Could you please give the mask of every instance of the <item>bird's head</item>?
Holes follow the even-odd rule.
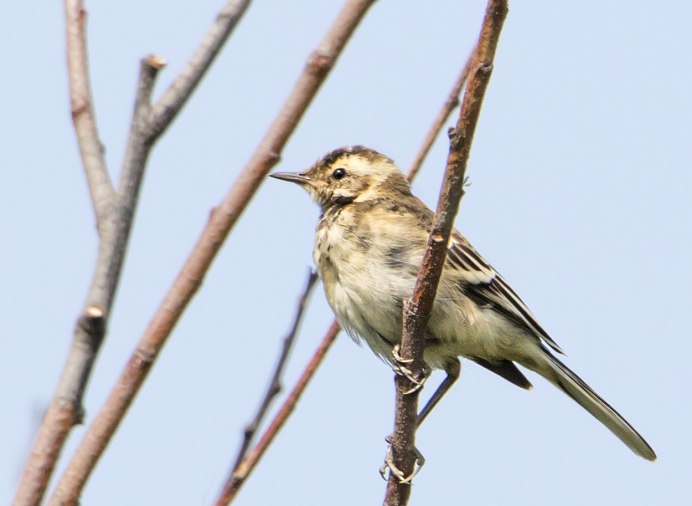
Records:
[[[272,177],[297,183],[307,191],[313,199],[325,210],[333,206],[340,206],[355,202],[363,202],[387,196],[394,197],[411,194],[409,183],[391,159],[369,148],[362,146],[353,146],[340,148],[329,152],[308,169],[299,173],[272,173]]]

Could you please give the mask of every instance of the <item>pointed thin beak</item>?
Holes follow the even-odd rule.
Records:
[[[310,178],[304,175],[299,173],[283,172],[278,172],[268,175],[271,177],[282,180],[293,182],[302,185],[307,184],[311,182]]]

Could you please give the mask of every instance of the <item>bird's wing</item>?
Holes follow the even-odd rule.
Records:
[[[455,269],[457,274],[464,282],[462,288],[465,294],[480,305],[490,305],[496,310],[512,321],[537,335],[554,350],[559,353],[564,353],[560,347],[539,324],[531,312],[525,304],[504,279],[473,247],[463,236],[454,230],[448,250],[448,261]]]

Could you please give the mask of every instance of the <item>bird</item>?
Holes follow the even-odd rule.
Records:
[[[396,368],[401,337],[403,304],[411,297],[433,223],[434,213],[412,193],[409,182],[392,159],[368,147],[358,145],[338,148],[323,156],[304,172],[274,172],[271,177],[295,183],[305,189],[322,211],[316,229],[313,256],[329,304],[342,328],[357,342],[363,341],[383,360]],[[460,375],[460,357],[476,363],[523,389],[529,389],[533,386],[517,365],[537,373],[570,397],[604,425],[637,455],[651,461],[656,459],[655,452],[634,427],[556,356],[565,353],[542,327],[527,306],[499,273],[482,257],[465,237],[455,229],[451,235],[437,293],[424,339],[424,375],[441,368],[447,376],[418,416],[419,425]]]

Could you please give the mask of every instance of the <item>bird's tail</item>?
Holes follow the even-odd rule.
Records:
[[[601,422],[636,454],[653,462],[656,458],[656,454],[643,438],[625,419],[578,376],[559,360],[545,349],[543,355],[545,361],[537,367],[529,367],[543,376],[563,391]]]

